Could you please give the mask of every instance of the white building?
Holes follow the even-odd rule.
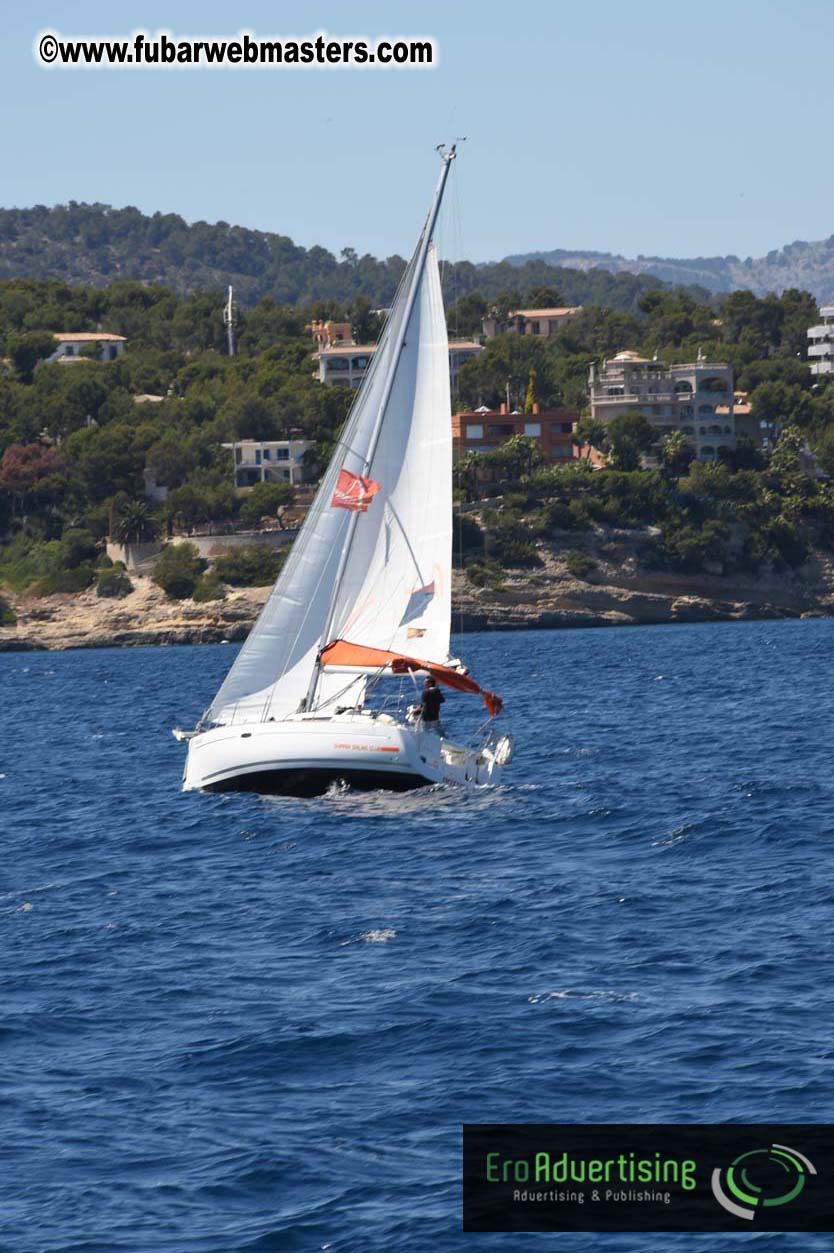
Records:
[[[358,387],[367,373],[376,351],[377,345],[335,344],[323,347],[314,355],[318,365],[316,375],[321,383]],[[483,346],[475,341],[461,340],[450,340],[449,345],[450,379],[453,394],[456,390],[458,373],[462,365],[483,351]]]
[[[680,431],[690,440],[700,460],[713,460],[721,451],[736,449],[733,368],[725,363],[709,363],[700,355],[695,363],[668,365],[644,358],[631,351],[624,351],[609,360],[604,360],[599,371],[592,365],[590,375],[590,395],[592,416],[605,422],[623,414],[638,411],[657,429],[658,441],[675,431]]]
[[[820,307],[821,324],[810,327],[807,332],[810,367],[812,375],[822,375],[834,372],[834,305]]]
[[[103,332],[72,332],[70,333],[54,333],[54,338],[58,343],[58,347],[47,359],[49,363],[56,362],[65,364],[80,360],[90,359],[81,350],[92,344],[98,347],[97,359],[103,361],[114,360],[123,353],[127,341],[125,337]]]
[[[297,487],[306,480],[304,455],[314,447],[314,442],[304,439],[292,438],[288,440],[276,440],[260,441],[248,439],[223,444],[223,448],[231,449],[234,460],[235,486],[242,488],[250,487],[259,482],[285,482]]]

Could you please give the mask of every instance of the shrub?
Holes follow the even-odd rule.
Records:
[[[8,602],[2,597],[0,597],[0,626],[12,626],[17,622],[16,616]]]
[[[542,565],[542,561],[538,554],[534,545],[530,541],[521,539],[507,539],[502,541],[492,549],[501,566],[505,568],[534,568]]]
[[[556,531],[586,530],[590,525],[590,519],[586,503],[582,500],[576,499],[567,502],[557,500],[549,501],[539,512],[539,527],[542,534],[549,534]]]
[[[453,538],[453,559],[455,564],[459,566],[463,564],[467,555],[475,553],[482,554],[484,547],[484,533],[477,521],[466,514],[460,514],[454,519]]]
[[[108,598],[122,598],[130,594],[133,590],[133,585],[130,579],[121,571],[110,568],[101,570],[99,574],[96,589],[98,597]]]
[[[95,579],[95,571],[91,565],[86,564],[69,569],[60,569],[47,574],[35,582],[30,589],[35,596],[46,596],[58,593],[76,593],[86,590]]]
[[[566,563],[568,571],[575,577],[579,579],[585,579],[587,575],[598,568],[598,562],[586,554],[576,550],[571,550],[566,555]]]
[[[63,552],[63,560],[66,567],[75,567],[89,561],[95,561],[98,555],[96,540],[91,532],[83,528],[72,527],[65,530],[60,541]]]
[[[533,568],[543,564],[533,544],[534,531],[522,523],[501,518],[497,516],[496,524],[487,531],[487,549],[489,556],[505,568]]]
[[[213,572],[208,572],[198,578],[193,591],[193,601],[202,603],[225,598],[225,590]]]
[[[186,543],[167,546],[156,561],[152,577],[154,582],[163,589],[170,599],[186,599],[192,595],[198,578],[207,564],[200,559],[198,549],[194,544]]]
[[[262,586],[274,582],[283,564],[285,557],[285,551],[276,551],[264,545],[252,544],[228,551],[214,560],[214,573],[220,581],[235,586]]]
[[[240,518],[250,524],[256,523],[264,516],[275,516],[280,508],[290,506],[294,503],[295,495],[293,487],[288,483],[261,482],[255,485],[244,499],[240,507]]]
[[[648,555],[650,562],[665,568],[686,572],[697,573],[703,571],[705,562],[724,562],[727,556],[726,545],[729,530],[721,521],[710,519],[697,528],[690,525],[675,526],[671,525],[664,526],[661,544],[650,546]]]

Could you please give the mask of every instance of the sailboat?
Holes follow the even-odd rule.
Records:
[[[173,731],[189,745],[183,780],[184,790],[241,790],[305,796],[320,794],[334,783],[399,790],[435,783],[478,785],[497,782],[513,751],[510,737],[499,732],[494,721],[503,706],[499,696],[480,687],[459,660],[450,656],[452,539],[452,450],[448,344],[438,264],[432,237],[455,150],[440,148],[441,172],[429,213],[396,295],[369,372],[360,389],[310,510],[266,604],[209,708],[193,731]],[[427,675],[446,688],[482,697],[487,715],[472,740],[460,745],[420,717],[418,682]],[[399,694],[375,700],[392,676],[400,676]]]

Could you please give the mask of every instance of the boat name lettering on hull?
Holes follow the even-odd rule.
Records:
[[[399,749],[395,747],[385,747],[369,744],[334,743],[334,750],[342,750],[366,752],[377,752],[398,753]]]

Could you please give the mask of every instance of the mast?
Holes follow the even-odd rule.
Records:
[[[419,242],[402,322],[402,332],[406,334],[423,273],[427,254],[441,205],[451,164],[456,155],[456,142],[446,152],[441,144],[438,148],[441,158],[442,166],[435,193]],[[368,475],[380,436],[401,353],[405,343],[404,338],[389,363],[371,436],[363,463],[362,476]],[[329,641],[341,584],[347,564],[359,515],[355,512],[351,517],[342,549],[325,622],[320,641],[320,647],[324,647]],[[306,709],[313,709],[321,671],[320,659],[317,655],[306,697]]]

